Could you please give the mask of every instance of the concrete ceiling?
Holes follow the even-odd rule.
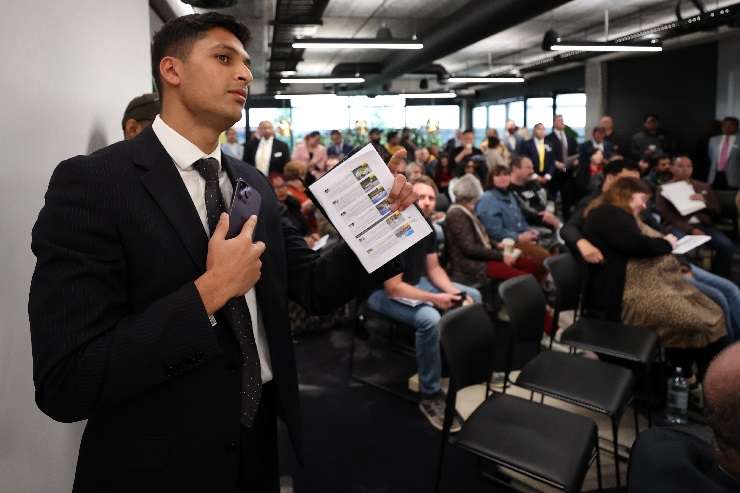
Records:
[[[604,10],[609,9],[611,38],[675,19],[676,0],[574,0],[545,14],[494,35],[438,60],[450,73],[474,75],[490,74],[489,57],[494,72],[519,64],[526,63],[543,56],[540,44],[545,31],[553,28],[565,38],[584,40],[604,40]],[[303,34],[313,37],[336,37],[359,38],[374,37],[383,24],[389,27],[394,37],[407,38],[422,32],[440,19],[444,18],[465,4],[462,0],[329,0],[320,25],[308,27]],[[248,50],[252,58],[255,76],[252,94],[264,93],[264,80],[268,62],[272,32],[270,22],[274,17],[276,0],[240,0],[238,5],[224,11],[236,16],[248,25],[253,34],[253,41]],[[306,49],[297,69],[299,76],[329,75],[337,63],[381,62],[389,53],[381,50],[336,50]],[[708,10],[736,3],[738,0],[704,0]],[[698,13],[686,0],[684,10],[687,14]],[[471,7],[470,15],[475,15],[475,8]],[[419,77],[406,76],[411,79]]]

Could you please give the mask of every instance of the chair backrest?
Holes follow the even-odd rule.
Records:
[[[535,355],[538,351],[544,329],[545,313],[545,298],[541,287],[533,276],[529,275],[516,277],[503,282],[499,287],[499,293],[505,306],[517,342],[531,345]]]
[[[485,382],[489,379],[494,361],[495,334],[492,322],[485,308],[480,304],[474,304],[449,311],[442,317],[438,325],[441,335],[441,342],[450,373],[451,381],[454,385],[454,390]]]
[[[569,253],[564,253],[546,258],[544,264],[549,271],[553,279],[556,289],[556,307],[559,311],[576,310],[580,303],[580,295],[584,278],[581,264]]]

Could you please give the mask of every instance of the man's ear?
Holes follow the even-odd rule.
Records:
[[[166,56],[161,59],[159,65],[160,76],[163,81],[172,86],[179,86],[181,82],[181,77],[182,63],[178,58],[171,56]]]
[[[138,121],[133,118],[128,118],[124,126],[124,137],[126,140],[130,140],[140,133],[142,125]]]

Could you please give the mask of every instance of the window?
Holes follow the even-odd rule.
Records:
[[[473,108],[473,112],[472,115],[473,119],[474,141],[476,146],[484,139],[487,126],[487,106],[478,106]]]
[[[552,127],[553,113],[553,98],[528,98],[526,102],[527,111],[526,118],[526,125],[531,131],[536,124],[543,123],[545,127],[546,133],[550,132]]]
[[[405,106],[405,126],[410,128],[417,141],[424,144],[435,142],[438,144],[442,144],[454,136],[454,132],[459,128],[460,118],[460,107],[457,105],[421,105],[417,106]]]
[[[569,94],[560,94],[556,96],[555,103],[555,108],[556,114],[562,114],[566,125],[573,129],[578,135],[580,139],[585,138],[586,112],[586,93],[571,93]]]
[[[349,118],[345,126],[353,129],[359,126],[369,129],[376,127],[382,130],[401,129],[404,125],[404,113],[405,100],[398,96],[378,96],[371,98],[364,96],[352,96],[348,98],[349,110]]]
[[[503,136],[505,131],[505,126],[507,118],[507,108],[505,104],[495,104],[488,107],[488,126],[497,130],[499,136]]]
[[[249,114],[250,130],[254,131],[258,127],[259,123],[266,120],[272,122],[277,137],[290,145],[291,145],[291,108],[248,108]],[[246,138],[246,120],[243,115],[242,119],[235,125],[237,132],[238,138],[242,143]]]
[[[348,124],[348,106],[347,97],[337,96],[297,98],[291,100],[292,112],[292,129],[293,137],[296,142],[305,135],[313,131],[318,131],[325,134],[334,129],[345,129]]]
[[[518,127],[522,127],[525,123],[524,118],[524,101],[515,101],[507,104],[507,119],[512,120]]]

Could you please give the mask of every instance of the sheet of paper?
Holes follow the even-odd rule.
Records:
[[[391,212],[388,198],[394,179],[390,171],[372,145],[368,144],[314,183],[309,188],[326,212],[330,220],[358,258],[367,271],[371,273],[431,233],[432,229],[416,207],[412,206],[403,211]]]
[[[324,247],[326,245],[329,238],[329,234],[323,236],[316,242],[312,248],[312,250],[317,251]]]
[[[707,235],[687,235],[678,240],[677,244],[672,253],[677,254],[684,254],[711,240],[711,237]]]
[[[432,305],[432,303],[425,301],[407,298],[401,297],[392,297],[391,299],[402,304],[412,307],[416,307],[423,304]]]
[[[685,181],[679,181],[665,184],[661,186],[661,195],[667,199],[675,206],[679,213],[683,216],[689,215],[705,208],[707,204],[702,200],[693,200],[689,197],[696,193],[691,184]]]

